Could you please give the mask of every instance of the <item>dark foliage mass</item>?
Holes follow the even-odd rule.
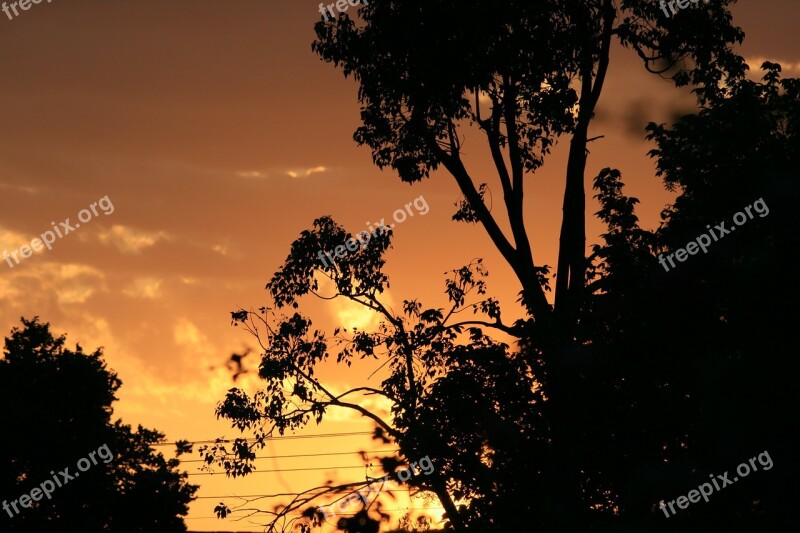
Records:
[[[410,489],[434,495],[446,511],[433,521],[456,532],[591,531],[604,532],[753,530],[782,531],[792,523],[798,403],[793,381],[798,373],[791,333],[797,315],[790,291],[797,237],[793,218],[800,208],[800,81],[781,78],[780,66],[765,62],[761,81],[747,79],[748,66],[730,48],[744,36],[732,23],[727,0],[714,1],[666,19],[652,0],[556,0],[509,2],[433,0],[422,2],[369,2],[355,20],[346,15],[318,24],[313,50],[358,82],[362,124],[354,140],[370,148],[374,162],[412,184],[444,168],[463,193],[453,220],[481,225],[517,277],[526,316],[510,323],[488,291],[486,266],[479,259],[453,271],[445,281],[446,307],[428,309],[417,299],[403,300],[402,313],[391,309],[380,299],[390,282],[382,270],[392,231],[333,266],[316,262],[316,252],[344,243],[351,235],[327,216],[319,219],[293,243],[290,255],[266,286],[275,307],[234,311],[232,317],[257,337],[263,349],[259,371],[266,388],[253,397],[232,388],[217,414],[255,435],[255,442],[240,441],[235,452],[210,448],[206,455],[237,475],[249,473],[254,452],[271,435],[322,421],[329,409],[352,409],[375,422],[376,438],[398,445],[399,456],[382,462],[386,471],[426,454],[434,460],[435,474],[409,479]],[[658,176],[678,197],[663,213],[659,229],[641,229],[634,209],[639,200],[626,196],[621,173],[610,165],[592,180],[606,232],[586,257],[585,173],[592,118],[601,95],[614,39],[637,54],[648,71],[695,91],[699,110],[672,123],[647,126]],[[554,304],[547,302],[551,267],[535,262],[523,215],[523,184],[544,165],[553,144],[569,141]],[[376,331],[315,331],[311,318],[298,312],[302,297],[342,297],[377,312],[382,321]],[[658,506],[767,450],[776,464],[667,519]],[[758,216],[668,273],[659,265],[658,255],[673,251],[759,199],[770,208],[768,216]],[[318,487],[266,513],[275,528],[299,525],[305,532],[323,522],[314,500],[350,492],[364,481]],[[331,360],[350,366],[364,359],[383,361],[381,380],[343,392],[330,389],[317,376],[318,365]],[[488,185],[474,181],[461,154],[465,136],[483,136],[503,190],[492,211],[485,202]],[[391,404],[389,418],[363,407],[369,395]],[[515,347],[493,339],[499,333],[515,338]],[[373,520],[381,520],[380,502],[370,503]],[[507,214],[510,236],[495,218]],[[334,294],[319,292],[326,277]],[[289,516],[304,509],[300,523]]]
[[[0,448],[0,497],[11,502],[53,477],[52,472],[68,468],[74,476],[77,462],[105,444],[113,455],[113,460],[101,461],[54,491],[49,499],[43,498],[12,518],[4,511],[0,517],[0,531],[32,533],[60,533],[66,531],[110,531],[122,533],[183,532],[187,530],[183,520],[197,487],[188,483],[186,474],[178,471],[179,462],[154,451],[152,445],[163,441],[164,434],[140,426],[135,431],[120,420],[112,422],[113,403],[121,382],[115,373],[107,368],[100,349],[86,354],[79,345],[73,350],[67,349],[65,336],[53,337],[48,323],[22,318],[23,327],[14,329],[5,341],[4,357],[0,361],[0,405],[4,406],[3,425],[5,430]],[[189,451],[185,444],[178,444],[178,454]]]

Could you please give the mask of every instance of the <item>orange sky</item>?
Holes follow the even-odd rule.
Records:
[[[412,188],[373,166],[368,148],[357,148],[351,137],[358,124],[356,85],[310,52],[318,2],[261,0],[171,0],[159,3],[56,0],[35,5],[11,21],[0,13],[0,252],[14,250],[69,216],[74,224],[79,211],[108,194],[115,212],[99,216],[12,268],[0,261],[0,329],[5,336],[21,317],[37,315],[88,349],[104,345],[107,360],[124,381],[115,415],[165,432],[169,439],[202,440],[236,433],[214,419],[213,408],[233,383],[220,365],[233,352],[254,344],[240,328],[231,328],[229,310],[268,304],[263,286],[286,256],[290,242],[317,217],[328,213],[354,234],[423,194],[431,211],[398,225],[387,268],[393,286],[386,299],[396,310],[404,298],[420,298],[428,307],[444,305],[443,273],[481,255],[490,271],[489,289],[503,304],[508,323],[518,316],[516,280],[480,228],[449,221],[460,194],[444,172]],[[606,137],[591,144],[587,178],[606,166],[621,168],[628,193],[642,200],[638,212],[645,228],[656,227],[659,212],[671,198],[655,177],[642,129],[648,120],[663,121],[693,106],[692,96],[645,72],[632,53],[615,47],[607,83],[591,134]],[[795,25],[800,6],[796,0],[742,0],[734,10],[734,20],[748,35],[740,52],[755,67],[765,58],[783,63],[785,76],[800,75],[800,42]],[[540,173],[528,180],[527,221],[537,263],[555,264],[564,174],[564,151],[558,148]],[[201,483],[200,496],[300,491],[333,476],[343,482],[363,476],[360,469],[265,473],[230,482],[221,476],[193,478]],[[278,441],[260,455],[304,454],[390,448],[362,437]],[[342,303],[310,301],[302,308],[321,328],[370,323],[371,317]],[[259,460],[261,470],[361,465],[356,455]],[[259,530],[247,524],[210,519],[216,499],[204,498],[193,504],[188,525],[195,530]],[[473,134],[464,145],[473,173],[499,193],[481,140]],[[332,413],[331,419],[306,434],[369,430],[372,426],[350,413]],[[373,362],[354,369],[325,368],[336,389],[359,383],[381,364]],[[591,244],[604,229],[591,219],[588,235]]]

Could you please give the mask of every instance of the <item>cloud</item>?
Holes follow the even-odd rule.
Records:
[[[198,349],[207,346],[207,339],[197,326],[193,324],[190,320],[183,318],[178,321],[173,328],[173,340],[178,346],[187,347],[194,349]]]
[[[20,300],[22,297],[23,291],[19,287],[12,284],[10,278],[6,276],[2,276],[0,279],[0,301],[5,300],[11,301]]]
[[[384,317],[377,312],[363,305],[341,297],[339,297],[327,302],[332,316],[337,324],[348,329],[357,328],[362,331],[372,329],[376,327]],[[323,276],[318,277],[319,285],[319,293],[328,296],[335,294],[336,290],[334,285],[330,278]],[[391,310],[393,300],[388,290],[381,295],[381,300],[384,305]]]
[[[136,230],[132,228],[120,225],[114,225],[108,230],[101,232],[98,238],[102,244],[115,246],[120,252],[130,254],[137,254],[163,240],[168,240],[168,236],[163,232],[147,232]]]
[[[90,266],[71,263],[69,264],[62,264],[59,266],[61,278],[66,280],[84,276],[92,276],[100,278],[104,277],[102,272]]]
[[[58,291],[57,296],[59,304],[83,304],[94,294],[95,290],[94,288],[83,284],[78,284],[71,287],[66,287]]]
[[[200,363],[207,365],[218,359],[218,353],[208,338],[193,322],[186,318],[182,318],[177,321],[173,327],[173,340],[178,347],[185,350],[185,361],[189,364],[195,364]]]
[[[63,264],[59,265],[42,265],[47,269],[58,270],[58,277],[62,280],[55,289],[57,300],[59,304],[83,304],[95,293],[98,288],[103,288],[104,274],[100,271],[96,269],[85,265],[73,264]]]
[[[163,280],[155,278],[147,277],[135,279],[129,287],[123,290],[123,293],[132,298],[145,299],[157,299],[162,297],[161,288]]]
[[[253,179],[254,178],[260,178],[262,179],[267,177],[268,173],[253,170],[249,171],[241,171],[236,173],[240,177]]]
[[[275,172],[254,170],[240,171],[235,174],[240,177],[248,179],[264,179],[272,175],[288,176],[294,179],[308,177],[314,174],[326,172],[330,170],[329,167],[320,165],[313,167],[302,167],[273,170]]]
[[[328,168],[324,166],[316,166],[304,170],[302,169],[290,169],[285,173],[292,178],[307,177],[313,174],[327,172]]]
[[[346,328],[351,329],[356,328],[362,331],[372,329],[379,323],[381,316],[376,312],[362,305],[349,300],[337,299],[331,302],[333,309],[333,313],[339,324]]]
[[[4,281],[0,283],[0,300],[7,300],[12,301],[22,294],[26,295],[26,300],[31,304],[36,303],[39,308],[46,308],[48,300],[53,298],[58,305],[83,304],[93,295],[99,291],[105,290],[105,275],[99,270],[86,265],[70,263],[65,264],[45,263],[40,262],[17,266],[9,276],[4,276]],[[14,284],[10,283],[13,278]]]
[[[70,315],[72,324],[65,324],[70,341],[78,341],[86,348],[104,347],[104,358],[123,381],[123,386],[118,394],[121,401],[115,407],[115,414],[124,418],[130,415],[142,416],[153,421],[155,408],[158,412],[154,415],[187,418],[187,411],[196,409],[197,404],[213,406],[230,387],[231,381],[225,370],[184,383],[168,383],[160,367],[152,368],[142,355],[131,351],[129,344],[116,336],[112,331],[111,324],[105,319],[87,312],[78,312]],[[173,331],[176,338],[189,352],[203,348],[196,343],[207,341],[197,327],[187,320],[179,320]],[[189,368],[196,368],[198,363],[195,359]]]
[[[35,194],[39,192],[39,189],[33,188],[33,187],[17,185],[0,182],[0,189],[9,189],[18,191],[30,194]]]
[[[8,230],[0,229],[0,254],[4,250],[11,252],[16,250],[21,246],[26,244],[29,245],[32,239],[26,237],[24,234]]]
[[[751,67],[750,75],[759,79],[761,78],[763,72],[761,69],[761,65],[766,61],[780,64],[782,68],[782,72],[800,72],[800,62],[794,63],[780,59],[774,58],[767,58],[758,56],[750,58],[745,58],[745,62]]]

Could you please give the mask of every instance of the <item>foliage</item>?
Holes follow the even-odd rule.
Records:
[[[54,476],[50,472],[68,467],[74,473],[77,461],[106,443],[115,457],[108,463],[100,461],[74,480],[56,489],[50,500],[42,499],[12,518],[3,513],[3,531],[45,532],[74,530],[111,531],[126,533],[153,531],[174,532],[187,531],[182,519],[197,487],[188,483],[186,474],[178,471],[179,459],[167,459],[153,450],[153,445],[164,441],[164,434],[138,426],[136,432],[118,420],[112,423],[113,403],[121,382],[115,373],[107,368],[101,349],[86,354],[79,345],[73,351],[65,347],[66,336],[53,337],[48,324],[22,318],[23,329],[14,328],[5,341],[4,359],[0,359],[0,403],[5,406],[5,425],[14,429],[13,438],[4,439],[0,445],[0,492],[9,502]],[[183,441],[178,447],[178,456],[191,450]]]
[[[463,193],[454,220],[481,224],[519,280],[526,318],[503,323],[498,302],[487,295],[481,261],[456,269],[446,283],[448,309],[426,308],[415,298],[403,301],[403,313],[395,314],[380,299],[390,282],[381,269],[392,232],[333,266],[317,264],[316,253],[343,243],[350,235],[325,216],[292,244],[292,252],[267,286],[276,307],[233,311],[233,320],[257,336],[265,353],[259,370],[267,388],[252,397],[232,388],[217,414],[257,436],[233,451],[210,448],[206,453],[233,474],[244,473],[250,457],[272,434],[323,421],[328,408],[351,408],[375,422],[376,437],[398,443],[401,459],[430,454],[437,468],[433,477],[411,480],[414,488],[435,493],[446,510],[446,527],[458,531],[653,531],[686,519],[707,526],[701,513],[667,523],[659,517],[658,500],[687,491],[696,472],[722,472],[755,452],[743,449],[755,440],[735,430],[724,400],[750,415],[767,406],[778,410],[789,389],[762,390],[766,401],[747,403],[724,391],[753,366],[757,343],[744,336],[749,320],[768,331],[787,320],[769,312],[770,322],[754,313],[752,288],[736,303],[727,294],[746,285],[744,275],[776,266],[777,241],[771,238],[735,254],[729,266],[712,254],[665,277],[656,261],[657,253],[686,244],[681,232],[697,236],[695,222],[752,203],[761,184],[792,193],[769,201],[786,208],[798,197],[787,172],[797,168],[797,82],[779,79],[771,66],[764,85],[746,81],[744,60],[731,50],[744,34],[730,23],[729,0],[721,0],[664,20],[658,3],[647,0],[556,0],[507,2],[432,0],[421,2],[373,2],[359,10],[359,22],[345,14],[317,25],[313,50],[358,82],[362,124],[355,132],[355,141],[370,148],[375,165],[394,170],[404,182],[418,182],[443,166]],[[589,127],[603,88],[613,38],[638,53],[646,69],[694,90],[702,110],[670,127],[650,125],[660,176],[684,190],[657,231],[642,230],[635,214],[636,199],[625,195],[620,172],[607,167],[595,179],[600,218],[609,228],[586,259],[584,181]],[[549,267],[535,263],[524,220],[524,181],[542,168],[553,144],[566,137],[570,142],[554,306],[547,301]],[[301,313],[279,314],[307,295],[351,300],[377,313],[382,321],[375,332],[335,330],[330,338]],[[466,134],[483,133],[501,185],[511,236],[505,234],[486,201],[489,185],[476,185],[462,157]],[[378,387],[359,387],[343,392],[329,390],[315,375],[316,368],[336,355],[336,363],[349,365],[366,358],[384,361],[387,375]],[[344,491],[357,483],[317,487],[270,512],[273,524],[319,497]],[[761,511],[751,492],[726,507],[731,525],[746,520],[758,525]],[[391,405],[389,416],[365,409],[354,396],[378,396]],[[787,236],[771,220],[748,227],[745,238],[772,231]],[[740,144],[737,157],[718,132],[730,129]],[[774,489],[769,504],[779,518],[786,508]],[[454,323],[454,316],[472,307],[479,319]],[[725,465],[710,459],[730,437]],[[503,333],[519,340],[515,350],[490,336]],[[754,426],[786,434],[782,428],[748,416]],[[687,283],[687,277],[713,264],[718,270]],[[319,293],[321,276],[336,289],[331,297]],[[319,526],[319,513],[308,507],[306,517]],[[736,245],[732,241],[718,246],[722,257]],[[744,201],[735,205],[725,201],[727,191]],[[727,169],[744,188],[730,187]],[[777,331],[774,346],[786,346]],[[763,384],[772,373],[758,372]]]

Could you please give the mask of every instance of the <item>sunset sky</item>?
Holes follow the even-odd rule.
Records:
[[[12,252],[69,217],[74,225],[79,212],[106,195],[115,207],[112,214],[99,214],[55,243],[12,267],[0,261],[0,329],[5,337],[22,317],[38,316],[88,351],[102,345],[107,361],[123,381],[115,414],[129,424],[141,424],[165,432],[168,440],[199,441],[238,434],[214,417],[214,407],[233,383],[224,361],[256,343],[241,328],[231,327],[230,310],[270,305],[264,285],[288,255],[290,243],[319,216],[328,214],[354,234],[422,195],[430,209],[398,225],[386,269],[392,284],[385,300],[398,312],[403,299],[419,298],[428,307],[444,306],[443,273],[483,256],[489,272],[489,293],[501,300],[507,323],[521,316],[516,279],[481,227],[450,221],[460,196],[454,181],[443,171],[412,187],[372,164],[370,151],[351,140],[360,118],[356,84],[310,51],[320,2],[260,0],[76,1],[55,0],[34,5],[11,20],[0,12],[0,251]],[[614,47],[609,75],[590,136],[606,136],[590,144],[587,180],[609,165],[622,170],[627,194],[641,199],[638,211],[643,227],[656,228],[661,211],[672,198],[655,176],[643,127],[649,121],[663,122],[694,108],[692,95],[645,71],[634,53]],[[192,476],[201,486],[186,523],[192,531],[258,531],[257,517],[248,522],[218,521],[212,513],[219,496],[255,495],[302,490],[330,479],[350,482],[364,476],[362,462],[356,454],[259,460],[259,470],[317,469],[253,475],[245,479],[227,480],[222,476]],[[740,52],[755,69],[765,59],[782,63],[785,76],[800,76],[799,2],[795,0],[742,0],[732,13],[747,35]],[[555,265],[566,161],[562,144],[527,184],[527,222],[537,264]],[[340,453],[393,448],[360,435],[278,440],[258,455]],[[300,307],[321,328],[375,325],[373,316],[344,302],[308,299]],[[483,140],[472,134],[464,147],[475,180],[489,182],[496,203],[503,201]],[[364,382],[382,361],[368,361],[349,368],[327,365],[323,377],[339,391]],[[354,413],[331,411],[326,422],[299,435],[370,431],[373,425]],[[590,216],[588,244],[596,243],[604,229]],[[254,391],[259,382],[250,374],[236,383]],[[245,359],[251,368],[257,365],[257,353]],[[586,210],[590,215],[598,210],[593,199]],[[406,508],[403,498],[387,508]],[[184,465],[193,474],[199,462]]]

